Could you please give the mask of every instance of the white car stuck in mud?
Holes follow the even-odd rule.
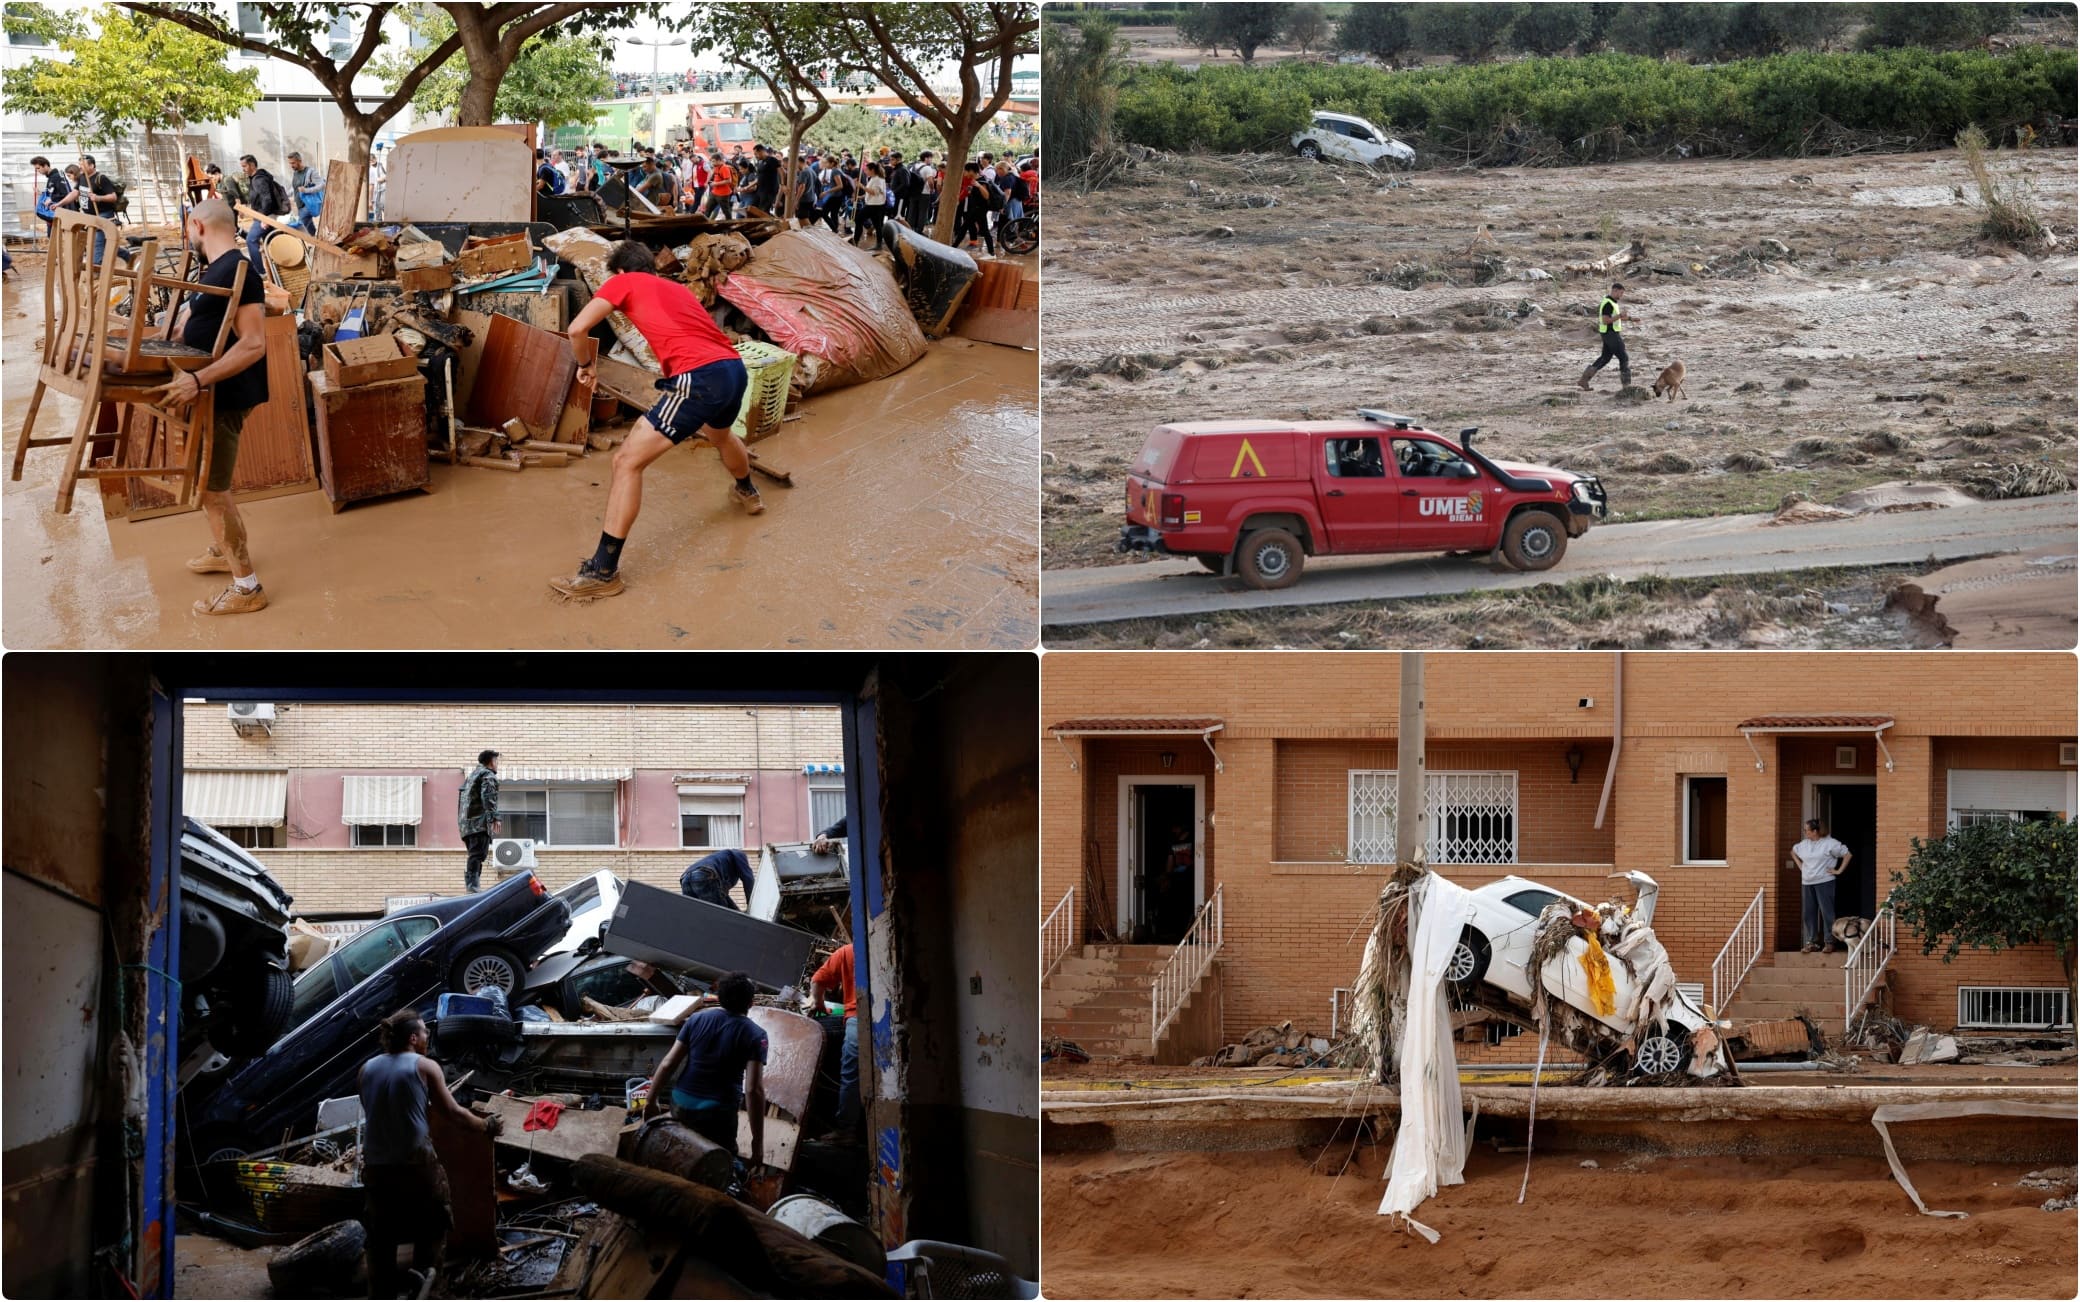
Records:
[[[1592,990],[1584,955],[1590,951],[1587,939],[1576,937],[1545,963],[1541,974],[1547,997],[1557,999],[1619,1036],[1634,1035],[1636,1065],[1643,1074],[1658,1075],[1690,1067],[1693,1032],[1712,1025],[1712,1019],[1680,989],[1640,990],[1631,966],[1614,950],[1605,962],[1611,987],[1601,1001]],[[1471,889],[1472,908],[1445,974],[1448,981],[1464,990],[1481,984],[1501,993],[1520,1018],[1533,1002],[1533,948],[1540,915],[1553,901],[1564,901],[1576,912],[1592,911],[1592,906],[1547,886],[1515,875]],[[1659,887],[1650,876],[1636,871],[1624,875],[1638,890],[1630,918],[1642,926],[1650,926]],[[1643,1002],[1661,1009],[1660,1025],[1641,1025],[1637,1013]],[[1671,987],[1673,974],[1662,967],[1663,984]],[[1482,991],[1467,990],[1473,1001],[1482,1002]]]
[[[1291,142],[1296,151],[1303,156],[1318,161],[1325,158],[1376,166],[1391,164],[1407,169],[1414,166],[1416,155],[1412,148],[1362,117],[1328,112],[1315,112],[1309,126],[1292,134]]]

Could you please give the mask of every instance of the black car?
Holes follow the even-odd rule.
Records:
[[[288,1027],[292,1000],[286,931],[292,898],[253,856],[207,825],[186,817],[181,846],[181,934],[180,984],[183,995],[179,1040],[183,1059],[206,1038],[216,1051],[235,1058],[263,1053]]]
[[[317,1105],[324,1099],[354,1094],[360,1065],[377,1052],[374,1031],[383,1018],[409,1005],[430,1018],[442,992],[467,992],[490,983],[515,992],[533,960],[565,934],[571,917],[565,901],[550,896],[532,872],[514,876],[479,894],[437,900],[414,906],[373,923],[296,980],[288,1032],[263,1055],[223,1075],[198,1079],[184,1091],[182,1125],[188,1130],[188,1152],[197,1159],[279,1143],[286,1133],[304,1133],[314,1126]]]

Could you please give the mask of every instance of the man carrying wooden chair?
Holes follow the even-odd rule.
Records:
[[[269,604],[249,556],[247,531],[230,491],[241,432],[249,411],[268,400],[269,389],[265,351],[263,279],[255,268],[243,277],[232,323],[233,341],[218,359],[194,371],[177,370],[155,395],[158,401],[175,408],[188,408],[205,386],[214,386],[214,414],[208,454],[208,472],[199,500],[214,536],[210,547],[186,564],[194,573],[231,573],[232,583],[212,598],[193,603],[195,614],[216,616],[258,611]],[[228,289],[246,256],[230,204],[211,198],[190,208],[184,222],[184,236],[208,261],[199,283]],[[183,308],[179,322],[182,343],[207,349],[217,340],[226,310],[235,310],[228,297],[196,293]]]

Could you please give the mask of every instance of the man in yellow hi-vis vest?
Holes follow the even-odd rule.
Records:
[[[1625,287],[1622,282],[1614,282],[1601,302],[1598,317],[1598,332],[1602,347],[1599,358],[1582,373],[1578,383],[1583,390],[1589,389],[1592,378],[1613,358],[1619,362],[1622,388],[1631,387],[1629,358],[1626,351],[1622,332],[1628,316],[1624,308]]]

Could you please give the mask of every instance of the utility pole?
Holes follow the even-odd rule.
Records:
[[[1397,801],[1395,839],[1395,860],[1397,867],[1411,862],[1423,847],[1425,816],[1423,796],[1425,788],[1424,658],[1421,652],[1403,652],[1400,657],[1399,720],[1397,744]]]
[[[661,49],[668,46],[680,46],[689,43],[684,38],[650,41],[625,38],[628,44],[647,45],[653,50],[653,71],[651,80],[652,94],[652,149],[661,148],[663,131],[659,115],[660,111],[659,64]]]

